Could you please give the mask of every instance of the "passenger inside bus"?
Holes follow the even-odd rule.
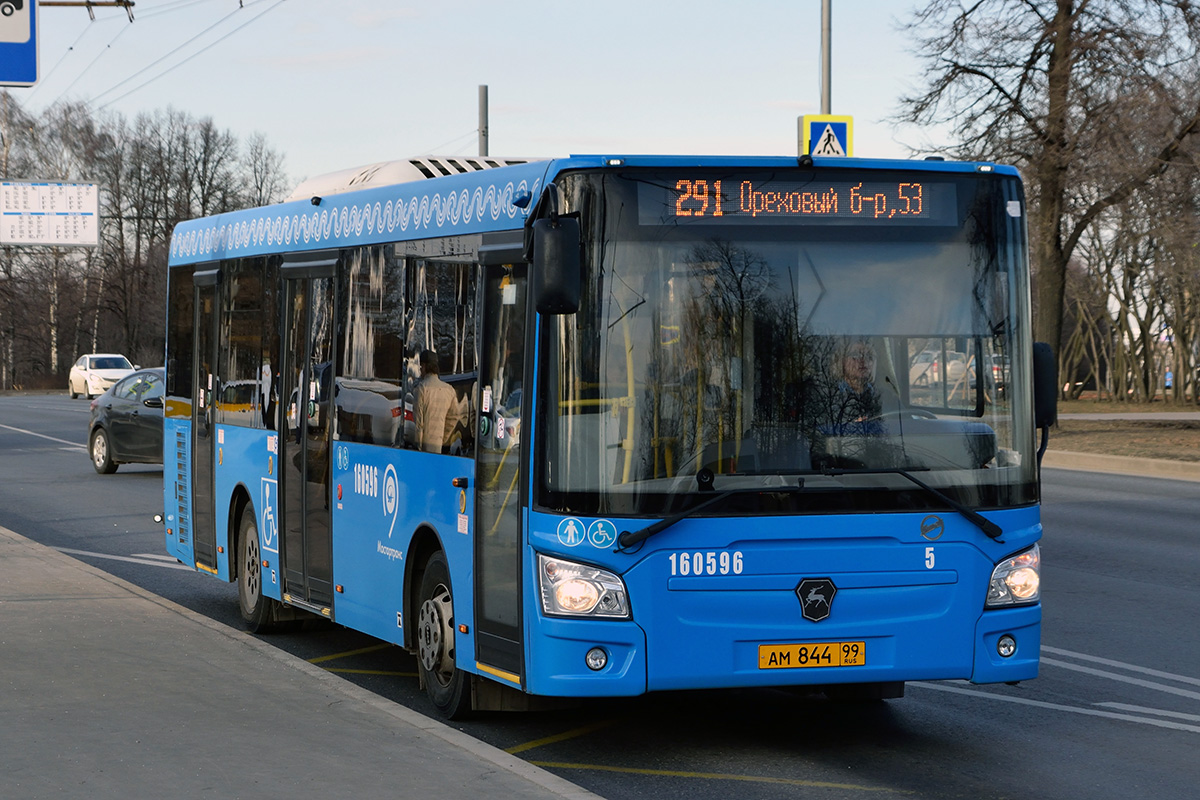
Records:
[[[422,376],[414,392],[414,411],[418,449],[428,452],[441,453],[448,443],[459,421],[457,394],[450,385],[441,380],[437,354],[430,350],[420,352],[419,361]]]

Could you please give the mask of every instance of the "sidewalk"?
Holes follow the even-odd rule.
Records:
[[[312,665],[63,554],[0,527],[0,797],[9,800],[50,797],[107,800],[138,798],[361,798],[436,797],[444,800],[595,799],[596,795],[443,724],[350,684]]]
[[[1177,480],[1200,481],[1200,462],[1189,462],[1131,457],[1102,455],[1087,453],[1054,451],[1052,435],[1051,445],[1044,454],[1042,464],[1043,468],[1075,470],[1144,477],[1164,478]]]
[[[1080,413],[1058,413],[1058,419],[1105,420],[1136,420],[1159,421],[1200,421],[1200,411],[1174,411],[1172,412],[1142,412]]]

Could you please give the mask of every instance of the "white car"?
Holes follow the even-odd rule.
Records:
[[[910,365],[909,380],[910,384],[915,385],[927,385],[933,376],[930,374],[936,361],[935,354],[931,351],[924,351],[917,354],[912,360]]]
[[[118,354],[89,354],[80,357],[70,369],[68,381],[68,391],[71,398],[77,398],[81,393],[90,399],[102,394],[118,381],[134,372],[136,368],[125,356]]]

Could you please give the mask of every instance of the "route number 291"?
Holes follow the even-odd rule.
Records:
[[[686,552],[669,554],[670,576],[742,574],[743,569],[743,555],[741,551],[723,551],[719,552],[710,551],[706,552]]]

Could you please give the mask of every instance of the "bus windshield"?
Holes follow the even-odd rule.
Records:
[[[593,515],[663,515],[695,507],[714,492],[730,490],[730,500],[712,513],[806,513],[940,508],[936,493],[922,492],[897,471],[919,475],[922,482],[969,508],[1000,508],[1036,502],[1034,440],[1028,372],[1028,305],[1023,200],[1017,178],[990,174],[799,169],[767,172],[671,171],[569,174],[558,179],[568,213],[579,213],[584,237],[583,301],[577,314],[542,318],[536,502],[544,508]]]

